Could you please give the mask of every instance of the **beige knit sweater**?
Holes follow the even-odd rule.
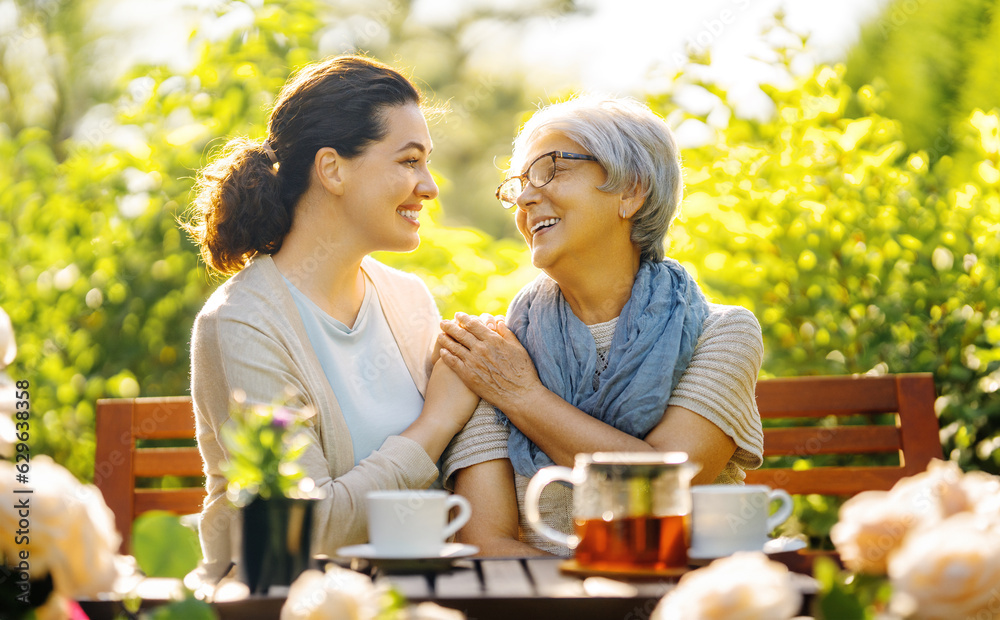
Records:
[[[289,290],[270,256],[260,256],[220,287],[207,302],[196,319],[192,337],[192,388],[199,448],[203,457],[208,493],[201,516],[200,535],[205,562],[199,571],[202,578],[216,578],[238,555],[238,513],[226,499],[226,482],[220,467],[227,457],[219,438],[220,429],[228,422],[233,391],[241,390],[250,403],[271,403],[282,399],[292,408],[316,412],[310,421],[311,444],[300,463],[327,496],[316,506],[313,536],[314,553],[332,554],[340,546],[367,541],[365,497],[369,489],[427,488],[438,476],[436,465],[417,442],[400,436],[389,436],[380,448],[355,466],[351,439],[340,407],[310,343]],[[431,355],[439,329],[440,316],[428,288],[416,277],[390,268],[367,257],[361,266],[376,288],[382,309],[416,387],[423,396],[431,372]]]
[[[763,356],[761,329],[754,315],[742,307],[710,304],[710,312],[689,365],[667,403],[686,408],[710,420],[734,440],[738,448],[715,482],[721,484],[742,484],[745,469],[755,469],[762,464],[763,434],[755,399],[755,386]],[[447,486],[452,487],[454,473],[461,469],[485,461],[507,457],[508,429],[498,422],[491,405],[482,400],[472,418],[444,454],[444,474]],[[554,483],[545,488],[540,500],[540,512],[544,522],[566,533],[572,533],[572,489]],[[569,555],[569,550],[554,544],[539,535],[529,526],[523,512],[525,490],[530,479],[515,473],[515,483],[519,513],[519,534],[521,540],[537,548],[559,555]],[[614,321],[590,327],[600,360],[606,365],[614,328]],[[597,375],[604,369],[599,365]]]

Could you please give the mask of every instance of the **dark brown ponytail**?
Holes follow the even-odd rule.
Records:
[[[414,86],[397,71],[379,62],[361,56],[340,56],[306,66],[285,84],[270,116],[266,143],[237,138],[228,142],[216,159],[200,172],[190,221],[181,224],[200,246],[202,256],[210,267],[225,274],[237,273],[254,255],[277,253],[291,227],[296,203],[308,187],[311,168],[316,152],[325,147],[332,147],[344,158],[356,157],[369,145],[386,137],[385,108],[420,102],[420,95]],[[273,165],[268,145],[278,163]]]

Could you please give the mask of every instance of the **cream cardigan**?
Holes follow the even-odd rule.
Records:
[[[219,577],[231,561],[238,560],[239,523],[236,511],[226,498],[226,481],[219,466],[227,459],[219,438],[220,429],[228,422],[233,391],[241,390],[250,403],[270,403],[282,399],[292,408],[316,412],[309,424],[313,442],[300,462],[307,474],[327,493],[314,512],[313,553],[332,554],[340,546],[367,541],[365,495],[372,489],[427,488],[438,476],[436,465],[418,443],[401,436],[389,436],[379,449],[355,466],[351,439],[341,409],[305,332],[305,328],[290,293],[270,256],[259,256],[214,292],[195,320],[192,338],[192,387],[198,444],[203,458],[208,493],[201,516],[200,535],[205,564],[198,570],[203,578]],[[361,266],[376,288],[388,324],[416,387],[424,396],[432,365],[431,356],[439,329],[440,316],[429,290],[417,277],[390,268],[368,257]]]

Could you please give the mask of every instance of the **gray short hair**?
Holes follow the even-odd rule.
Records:
[[[632,98],[603,98],[581,97],[543,107],[529,119],[515,139],[510,169],[519,172],[526,163],[527,145],[534,137],[547,132],[557,132],[578,143],[598,159],[606,171],[607,181],[599,190],[611,193],[623,192],[638,186],[645,195],[644,202],[632,219],[631,241],[640,249],[643,260],[663,261],[665,239],[682,197],[683,187],[679,150],[673,135],[665,121],[644,104]]]

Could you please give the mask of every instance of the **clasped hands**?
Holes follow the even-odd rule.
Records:
[[[498,407],[505,412],[519,410],[531,400],[531,394],[536,390],[543,388],[531,358],[513,333],[507,328],[503,316],[481,315],[479,317],[456,312],[455,319],[441,321],[442,333],[437,337],[442,361],[457,374],[469,388],[483,399]]]

